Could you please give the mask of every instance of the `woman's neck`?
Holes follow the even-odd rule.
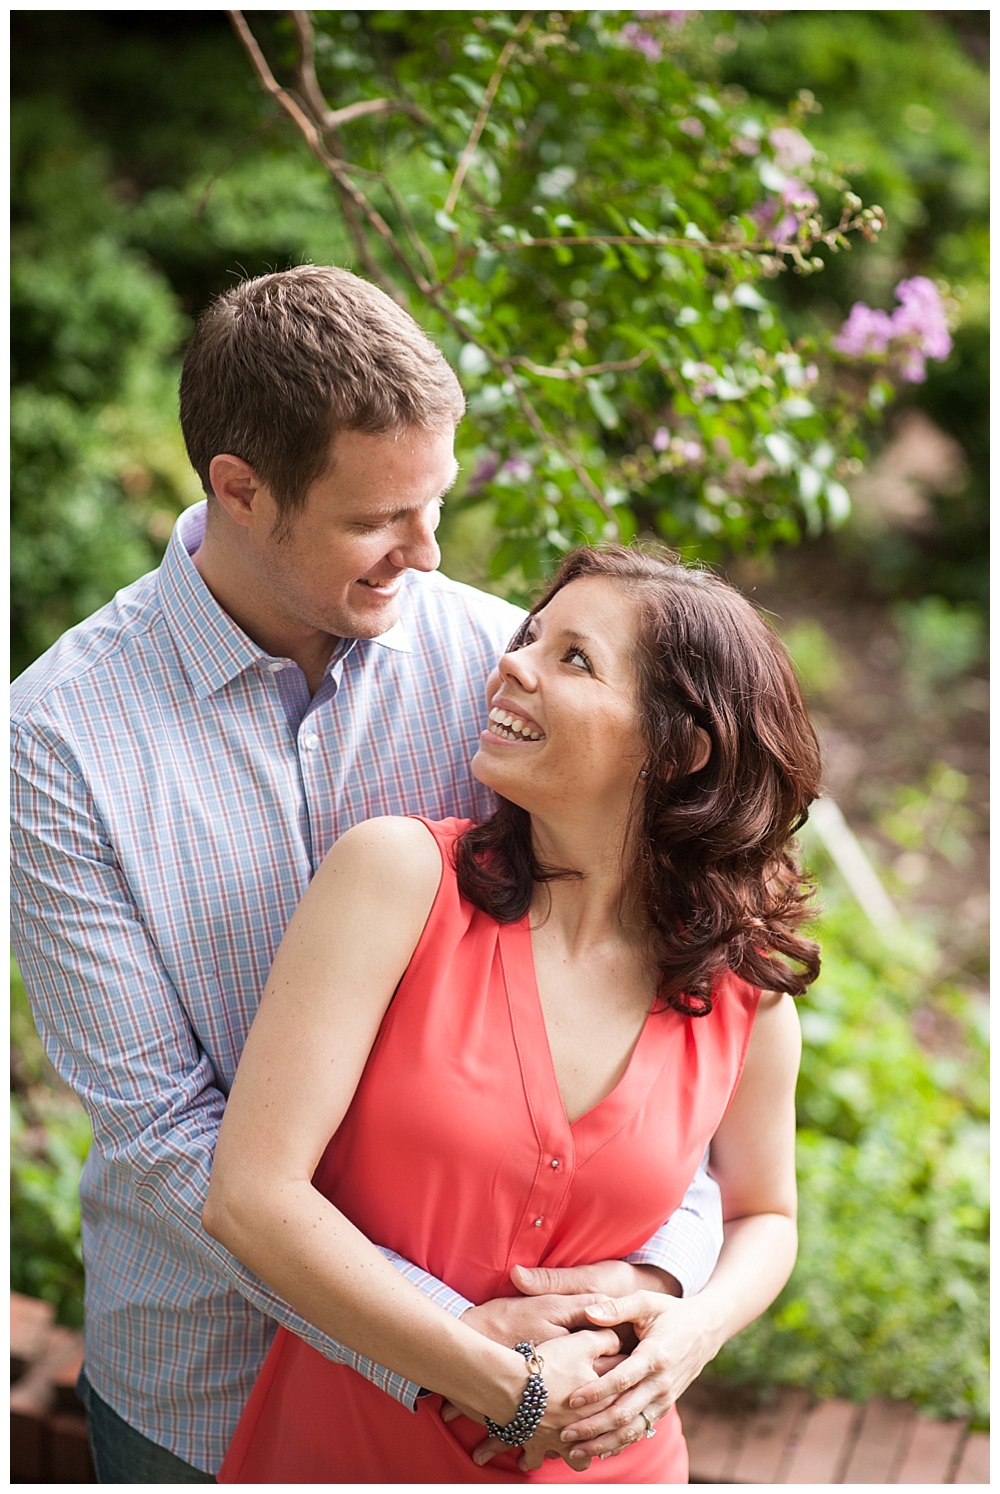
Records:
[[[622,827],[582,826],[579,822],[568,828],[532,817],[532,845],[539,865],[575,871],[579,876],[557,879],[537,885],[532,903],[532,923],[546,922],[551,932],[558,931],[567,948],[579,952],[612,939],[638,945],[648,938],[650,924],[626,870],[634,861]]]

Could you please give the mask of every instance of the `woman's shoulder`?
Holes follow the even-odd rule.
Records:
[[[321,871],[325,879],[335,878],[339,883],[349,882],[355,889],[377,899],[378,905],[386,906],[386,900],[421,901],[434,896],[442,875],[442,853],[438,839],[424,822],[416,818],[397,816],[382,816],[360,822],[341,835],[328,853]]]

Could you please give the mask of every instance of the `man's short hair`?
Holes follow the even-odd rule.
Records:
[[[342,268],[302,266],[246,280],[218,296],[203,313],[185,355],[180,387],[180,419],[188,454],[207,494],[212,495],[209,467],[214,455],[229,454],[243,458],[271,491],[283,519],[304,506],[308,489],[328,468],[333,437],[343,429],[384,435],[404,428],[437,429],[458,423],[466,406],[459,382],[444,357],[411,316],[376,286]]]

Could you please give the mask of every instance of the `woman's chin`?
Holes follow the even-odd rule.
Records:
[[[472,761],[471,768],[474,777],[481,783],[505,799],[530,812],[531,807],[525,800],[531,797],[524,790],[524,785],[517,782],[518,775],[513,772],[504,771],[505,764],[497,761],[495,755],[487,750],[478,749]]]

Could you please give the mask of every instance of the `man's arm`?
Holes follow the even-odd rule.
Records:
[[[253,1306],[297,1334],[330,1359],[346,1363],[404,1404],[415,1406],[418,1386],[348,1350],[308,1324],[202,1229],[201,1220],[224,1102],[211,1061],[200,1047],[175,988],[135,904],[80,771],[63,743],[42,740],[25,728],[15,728],[12,812],[14,945],[43,1040],[54,1066],[82,1099],[92,1122],[95,1145],[107,1160],[129,1170],[137,1196],[158,1220],[242,1293]],[[471,1305],[448,1287],[388,1250],[382,1253],[436,1303],[457,1316]]]
[[[720,1187],[707,1171],[709,1156],[707,1149],[698,1170],[681,1204],[652,1239],[639,1249],[625,1257],[628,1262],[640,1266],[653,1266],[673,1276],[680,1288],[679,1296],[690,1297],[700,1292],[714,1272],[723,1244],[723,1213]]]

